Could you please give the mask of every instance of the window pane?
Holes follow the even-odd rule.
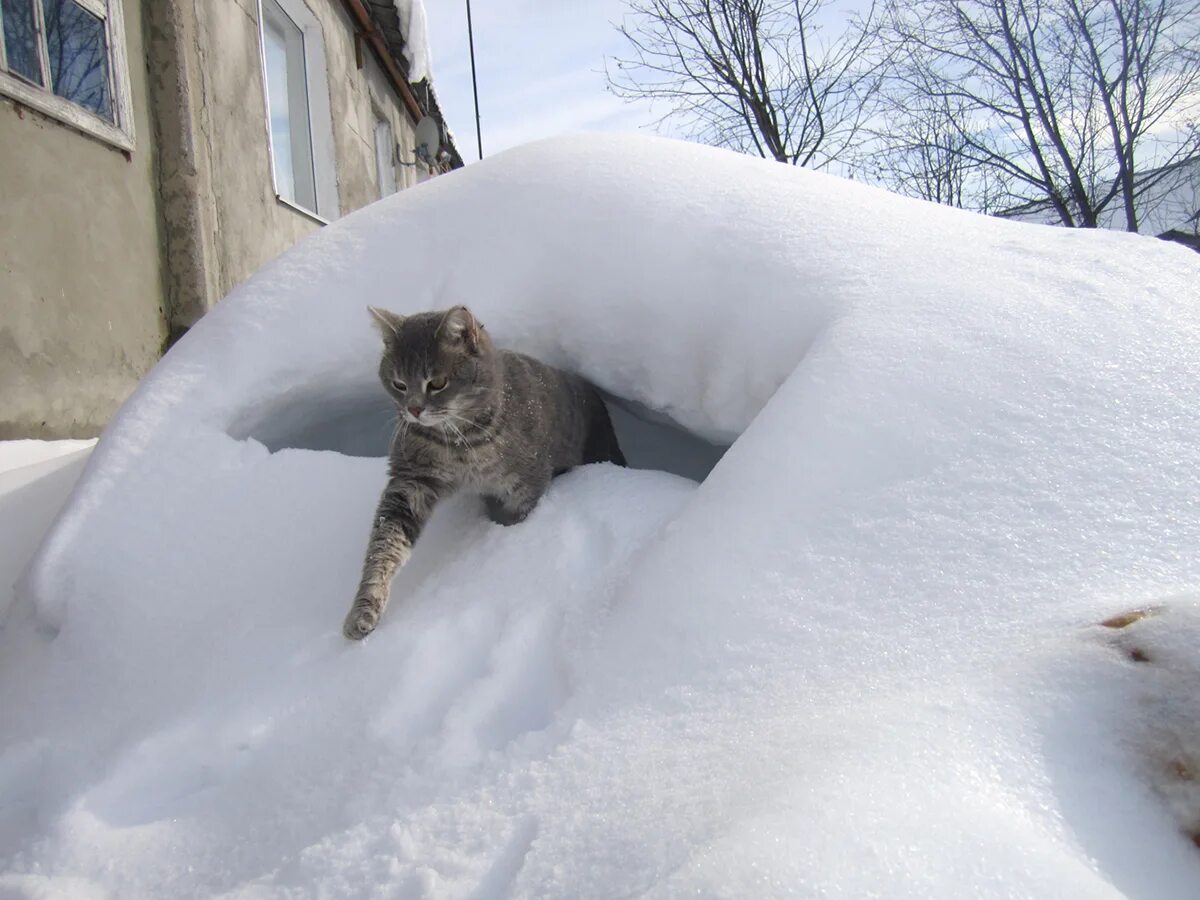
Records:
[[[90,110],[108,121],[113,121],[108,59],[104,22],[71,0],[43,0],[43,6],[51,86],[55,94]]]
[[[277,191],[281,197],[316,212],[317,207],[309,115],[303,32],[273,0],[263,0],[263,32],[266,61],[268,106]]]
[[[264,30],[268,96],[268,105],[277,192],[285,199],[295,203],[295,189],[291,153],[291,129],[287,89],[287,61],[285,36],[274,22],[268,21]]]
[[[2,0],[4,37],[8,68],[13,72],[38,85],[43,84],[37,54],[37,37],[35,28],[33,0]]]
[[[385,197],[397,191],[397,183],[395,165],[395,146],[391,124],[386,120],[377,120],[375,131],[375,145],[378,181],[380,196]]]

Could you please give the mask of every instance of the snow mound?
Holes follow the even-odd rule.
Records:
[[[679,143],[621,136],[551,140],[506,153],[385,200],[325,228],[241,286],[167,355],[116,417],[38,558],[0,636],[0,893],[115,896],[583,896],[1194,897],[1200,858],[1188,835],[1195,796],[1154,774],[1197,751],[1186,695],[1200,623],[1185,596],[1200,587],[1200,510],[1194,474],[1200,466],[1200,256],[1149,238],[1021,225],[912,201],[831,177]],[[340,638],[383,472],[390,418],[374,373],[379,349],[365,305],[412,311],[468,302],[499,342],[583,372],[613,397],[632,459],[669,472],[590,466],[559,478],[527,523],[505,530],[487,522],[470,496],[443,505],[399,578],[381,628],[362,646]],[[1161,607],[1173,625],[1156,684],[1116,642],[1153,622],[1106,630],[1099,623],[1130,609]]]

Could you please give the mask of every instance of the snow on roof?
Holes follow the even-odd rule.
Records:
[[[1191,897],[1200,874],[1199,853],[1187,837],[1196,803],[1197,642],[1200,527],[1195,476],[1200,467],[1200,257],[1185,248],[1136,235],[1058,229],[995,219],[902,198],[830,176],[661,139],[596,136],[553,140],[510,151],[374,204],[314,234],[245,282],[165,356],[109,426],[0,633],[0,884],[17,892],[271,896],[654,896]],[[361,646],[340,637],[384,471],[381,454],[391,430],[367,304],[411,311],[469,303],[499,342],[583,372],[639,416],[670,423],[638,449],[731,445],[702,483],[660,471],[591,466],[559,478],[527,522],[506,530],[487,522],[470,496],[444,504],[421,539],[378,631]],[[1159,612],[1120,629],[1096,624],[1135,607]]]
[[[403,52],[408,64],[409,79],[414,83],[424,80],[432,80],[432,56],[427,31],[427,18],[423,0],[393,0],[399,19],[400,27],[404,40]]]

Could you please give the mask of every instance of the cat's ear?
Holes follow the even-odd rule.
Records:
[[[446,312],[437,332],[439,338],[453,342],[462,342],[470,352],[474,353],[478,352],[480,345],[480,332],[482,326],[467,307],[460,305],[456,305]]]
[[[382,335],[386,338],[398,334],[404,321],[405,317],[383,309],[372,306],[367,307]]]

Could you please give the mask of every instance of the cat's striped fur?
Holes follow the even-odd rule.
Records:
[[[424,525],[439,500],[462,488],[482,494],[489,517],[504,526],[522,522],[530,513],[554,476],[579,464],[608,461],[625,465],[606,409],[596,389],[581,378],[524,355],[497,349],[481,324],[466,307],[457,306],[447,311],[421,313],[405,317],[371,308],[385,340],[379,375],[400,411],[400,426],[390,451],[389,480],[378,505],[364,563],[361,582],[343,628],[346,638],[361,639],[375,628],[387,602],[391,581],[397,569],[407,562]]]

